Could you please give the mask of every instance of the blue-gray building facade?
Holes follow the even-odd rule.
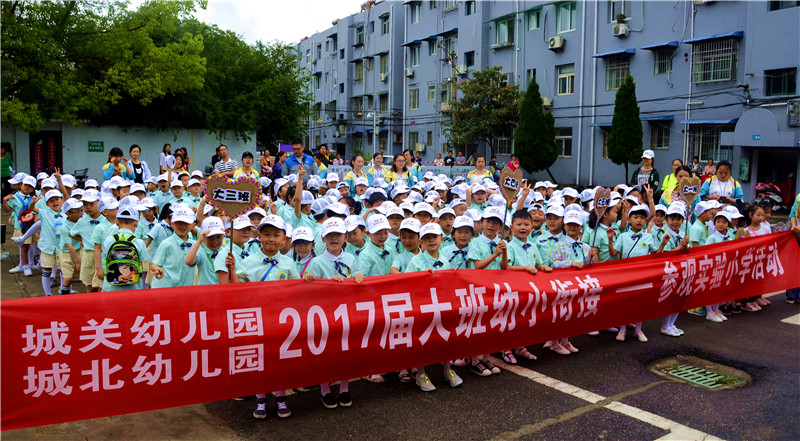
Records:
[[[510,84],[517,83],[524,91],[535,77],[545,106],[554,113],[559,157],[550,170],[563,184],[608,185],[624,181],[624,168],[606,159],[605,147],[613,113],[615,93],[627,73],[635,78],[643,128],[643,145],[656,153],[656,166],[662,178],[671,172],[672,160],[732,161],[734,177],[742,182],[747,200],[753,199],[755,182],[795,180],[800,172],[800,106],[797,89],[797,70],[800,63],[800,1],[642,1],[618,0],[543,2],[539,1],[381,1],[300,42],[301,66],[311,71],[313,97],[307,145],[313,149],[324,142],[347,158],[356,150],[397,154],[407,148],[421,152],[425,163],[451,150],[444,133],[456,82],[468,79],[471,71],[500,65]],[[513,153],[513,136],[497,139],[494,145],[478,144],[460,148],[466,154],[497,154],[501,164]],[[547,178],[547,172],[537,172],[531,178]]]

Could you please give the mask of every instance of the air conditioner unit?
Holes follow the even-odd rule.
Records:
[[[548,97],[542,97],[542,106],[546,108],[551,108],[552,106],[552,99]]]
[[[408,77],[413,77],[414,75],[414,70],[410,68],[405,68],[405,76]]]
[[[467,72],[467,66],[465,65],[457,65],[455,69],[457,75],[465,75]]]
[[[626,37],[629,35],[629,31],[630,29],[628,25],[624,23],[618,23],[613,26],[613,36],[616,37]]]
[[[447,113],[451,112],[451,105],[450,101],[443,101],[441,102],[441,106],[440,108],[442,113]]]
[[[379,79],[381,82],[385,82],[387,80],[388,74],[384,73],[380,73],[382,74],[379,74]]]
[[[417,143],[416,146],[415,151],[418,152],[424,152],[426,147],[426,144],[422,143]]]
[[[550,38],[548,44],[548,49],[552,50],[554,51],[563,49],[565,42],[564,38],[559,36],[555,36]]]
[[[346,130],[344,124],[340,124],[338,127],[338,135],[340,136],[344,136]]]

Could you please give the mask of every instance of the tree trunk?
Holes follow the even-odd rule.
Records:
[[[629,175],[629,171],[628,168],[629,164],[627,162],[624,164],[625,170],[625,175],[623,181],[623,183],[627,184],[628,182],[627,180]]]

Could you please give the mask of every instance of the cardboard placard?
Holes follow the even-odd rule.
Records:
[[[691,209],[694,201],[698,195],[701,183],[699,177],[695,177],[691,178],[684,178],[679,181],[678,186],[681,198],[686,202],[688,209]]]
[[[607,188],[600,188],[595,192],[594,201],[594,210],[597,216],[598,220],[602,218],[603,215],[610,205],[611,189]]]
[[[751,237],[751,235],[750,231],[740,227],[736,232],[735,237],[735,239],[739,239],[744,238]]]
[[[209,177],[206,181],[205,191],[207,203],[216,209],[220,215],[227,217],[232,221],[237,217],[253,209],[258,203],[261,189],[258,181],[251,177],[241,176],[235,180],[229,178],[220,174]]]
[[[510,168],[506,167],[500,172],[500,188],[507,201],[512,201],[519,191],[523,178],[521,169],[518,169],[512,172]]]

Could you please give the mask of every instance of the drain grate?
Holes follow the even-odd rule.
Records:
[[[730,378],[723,375],[697,367],[688,365],[679,365],[665,370],[670,375],[697,385],[712,389],[723,386],[728,382],[724,379]]]

